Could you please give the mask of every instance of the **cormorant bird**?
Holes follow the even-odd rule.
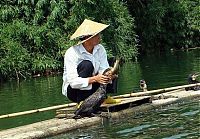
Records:
[[[97,113],[101,105],[107,97],[106,92],[106,85],[101,84],[97,91],[83,101],[80,106],[75,112],[74,114],[76,115],[74,117],[75,119],[80,118],[86,116],[92,116],[96,113]]]

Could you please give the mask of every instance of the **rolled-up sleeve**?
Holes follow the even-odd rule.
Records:
[[[79,64],[77,58],[78,60],[78,58],[74,52],[73,54],[73,50],[70,54],[70,52],[65,54],[64,63],[64,68],[63,81],[66,82],[66,86],[70,85],[72,88],[77,89],[83,89],[83,90],[88,88],[89,89],[91,88],[89,84],[89,80],[88,78],[84,78],[80,77],[79,76],[77,72],[77,65]]]

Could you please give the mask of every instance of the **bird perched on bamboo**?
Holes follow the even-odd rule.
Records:
[[[86,116],[92,116],[96,114],[94,113],[97,113],[101,105],[106,99],[107,98],[106,89],[107,84],[100,84],[100,86],[96,92],[91,95],[82,102],[77,110],[76,110],[74,114],[76,115],[74,117],[75,119],[80,118]],[[118,69],[119,64],[119,60],[116,60],[115,65],[114,63],[114,67],[106,69],[103,74],[104,75],[108,76],[110,74],[112,75],[116,75],[116,73]]]
[[[146,81],[142,79],[141,81],[140,79],[140,87],[143,91],[144,92],[148,91],[147,90],[147,86]]]
[[[198,73],[197,73],[192,73],[194,74],[190,74],[188,77],[188,84],[195,84],[200,82],[196,79],[199,75]],[[185,88],[187,92],[189,90],[194,90],[195,91],[200,90],[200,86],[192,86],[194,87],[189,87]]]

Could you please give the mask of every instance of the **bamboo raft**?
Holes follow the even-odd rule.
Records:
[[[189,87],[197,85],[200,85],[200,83],[196,84],[168,88],[149,91],[145,92],[125,94],[125,95],[114,96],[114,98],[119,98],[123,101],[118,104],[103,104],[101,107],[103,112],[101,116],[89,117],[82,118],[76,120],[71,118],[66,115],[62,116],[62,118],[55,118],[27,125],[0,131],[0,139],[15,139],[44,138],[50,136],[52,136],[76,129],[91,126],[95,124],[99,124],[103,121],[109,118],[114,119],[119,119],[127,117],[128,115],[132,115],[154,109],[170,104],[175,103],[182,100],[194,98],[200,98],[200,91],[185,91],[184,87]],[[75,104],[66,105],[64,109],[64,105],[59,105],[59,107],[52,107],[48,109],[56,109],[57,116],[60,114],[72,114]],[[21,111],[20,114],[15,114],[18,116],[23,115]],[[4,118],[9,116],[2,115],[4,116],[0,116]],[[44,111],[48,110],[43,108],[42,110]],[[9,117],[13,116],[11,113]],[[30,115],[31,111],[28,112]],[[32,111],[34,113],[36,111]],[[26,112],[23,114],[27,114]]]

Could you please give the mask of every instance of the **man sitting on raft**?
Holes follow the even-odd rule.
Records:
[[[105,48],[100,44],[100,37],[99,33],[108,27],[109,25],[104,24],[85,19],[83,23],[82,23],[71,37],[70,39],[72,40],[77,38],[81,41],[76,45],[71,47],[66,51],[64,59],[64,68],[63,79],[62,94],[68,97],[69,99],[70,100],[74,102],[79,103],[84,100],[92,94],[99,88],[100,84],[106,84],[115,78],[112,75],[108,76],[101,75],[109,66],[107,59],[107,56]]]

